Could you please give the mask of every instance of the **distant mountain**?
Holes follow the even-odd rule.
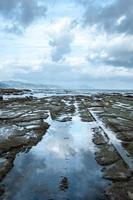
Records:
[[[6,84],[8,88],[12,88],[27,89],[56,89],[60,88],[59,86],[50,84],[40,84],[26,83],[19,81],[2,81],[4,82],[0,82],[2,84],[6,86]]]
[[[9,87],[8,84],[6,84],[2,82],[0,82],[0,88],[8,88]]]

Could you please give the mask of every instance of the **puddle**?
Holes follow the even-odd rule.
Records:
[[[82,122],[76,113],[76,115],[72,117],[72,121],[66,122],[62,122],[52,121],[49,129],[46,134],[41,141],[34,147],[26,153],[21,153],[17,155],[14,162],[14,166],[11,171],[7,174],[6,178],[2,182],[5,186],[5,193],[2,198],[5,200],[57,200],[63,199],[76,200],[83,200],[104,199],[103,193],[107,186],[108,182],[102,178],[101,167],[96,163],[95,158],[94,151],[95,153],[95,147],[92,141],[93,131],[92,133],[92,128],[96,124],[92,123]]]

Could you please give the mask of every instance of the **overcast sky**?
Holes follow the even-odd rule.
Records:
[[[60,0],[0,0],[0,81],[5,80],[17,80],[27,82],[61,85],[65,87],[100,88],[106,88],[113,89],[117,88],[124,89],[133,89],[133,0]]]

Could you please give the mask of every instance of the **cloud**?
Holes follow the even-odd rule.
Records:
[[[39,4],[39,0],[0,0],[0,15],[5,19],[9,20],[11,22],[20,24],[24,28],[30,24],[36,19],[39,17],[45,17],[47,9],[45,5],[41,4]]]
[[[73,29],[76,25],[76,23],[72,21],[72,22],[68,19],[70,18],[64,18],[61,20],[59,20],[53,28],[54,30],[55,28],[54,36],[52,33],[51,38],[53,39],[50,39],[49,44],[52,48],[51,56],[53,61],[57,62],[60,61],[65,58],[65,56],[71,52],[71,45],[74,39],[74,37],[72,31]]]
[[[9,24],[5,25],[3,29],[2,30],[7,33],[19,35],[22,35],[24,32],[23,28],[18,24],[14,23]]]
[[[85,12],[83,22],[84,20],[84,25],[91,25],[89,26],[95,25],[99,28],[108,32],[113,32],[131,34],[133,33],[133,4],[132,0],[119,0],[109,1],[109,2],[106,6],[106,2],[104,5],[101,3],[98,4],[96,0],[93,1],[89,0],[79,0],[81,4],[85,6]]]
[[[52,60],[56,62],[57,62],[63,59],[65,55],[71,52],[71,44],[73,40],[73,39],[72,35],[68,33],[63,33],[65,34],[61,34],[61,35],[56,37],[51,41],[48,43],[53,47],[52,54]]]
[[[95,39],[91,46],[91,49],[88,56],[88,60],[95,63],[101,63],[114,66],[117,67],[133,68],[133,36],[131,35],[123,35],[119,34],[115,35],[108,35],[106,34],[102,36]],[[100,41],[101,39],[101,43]]]
[[[122,54],[112,57],[107,60],[105,60],[105,63],[109,65],[112,65],[118,67],[116,66],[120,67],[118,66],[123,66],[129,68],[133,68],[133,52],[131,53],[126,53]]]
[[[65,87],[69,86],[72,87],[80,87],[83,85],[90,87],[89,86],[99,87],[101,86],[98,84],[102,84],[107,81],[112,83],[113,81],[117,82],[118,81],[123,81],[124,84],[125,82],[125,87],[129,84],[131,88],[131,85],[133,77],[133,69],[128,69],[124,67],[116,67],[108,65],[99,64],[94,67],[93,63],[82,63],[76,64],[76,66],[71,64],[67,62],[58,63],[52,62],[46,62],[42,60],[41,62],[38,60],[32,60],[25,64],[22,62],[18,62],[14,60],[11,61],[13,62],[7,61],[0,65],[4,67],[0,69],[1,70],[0,79],[3,80],[8,78],[8,80],[12,79],[23,80],[30,82],[34,82],[43,83],[43,82],[48,83],[58,84],[61,85]],[[109,88],[109,84],[103,86],[106,88]],[[97,83],[96,85],[93,83]]]
[[[91,86],[95,88],[101,87],[102,88],[123,87],[132,88],[133,72],[133,37],[130,23],[125,26],[125,25],[130,20],[132,13],[129,4],[132,0],[121,0],[122,4],[120,6],[120,0],[111,0],[107,1],[103,0],[76,0],[81,4],[74,4],[73,1],[56,1],[57,3],[52,4],[50,0],[43,1],[41,0],[0,0],[0,21],[1,25],[0,32],[1,44],[0,48],[1,52],[0,63],[0,80],[19,79],[27,82],[50,83],[50,82],[61,85],[69,85],[70,87]],[[47,17],[43,20],[34,21],[45,16],[48,7]]]

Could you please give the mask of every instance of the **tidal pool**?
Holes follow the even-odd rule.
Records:
[[[94,121],[90,123],[81,121],[77,113],[76,113],[70,122],[64,122],[50,121],[51,126],[40,142],[36,146],[32,147],[29,151],[18,154],[14,162],[14,166],[3,181],[5,188],[5,192],[2,199],[7,200],[58,200],[62,199],[67,200],[95,200],[106,199],[104,196],[104,191],[108,185],[108,181],[104,180],[102,177],[101,167],[96,163],[95,158],[95,146],[92,141],[93,133],[92,128],[96,125]]]

